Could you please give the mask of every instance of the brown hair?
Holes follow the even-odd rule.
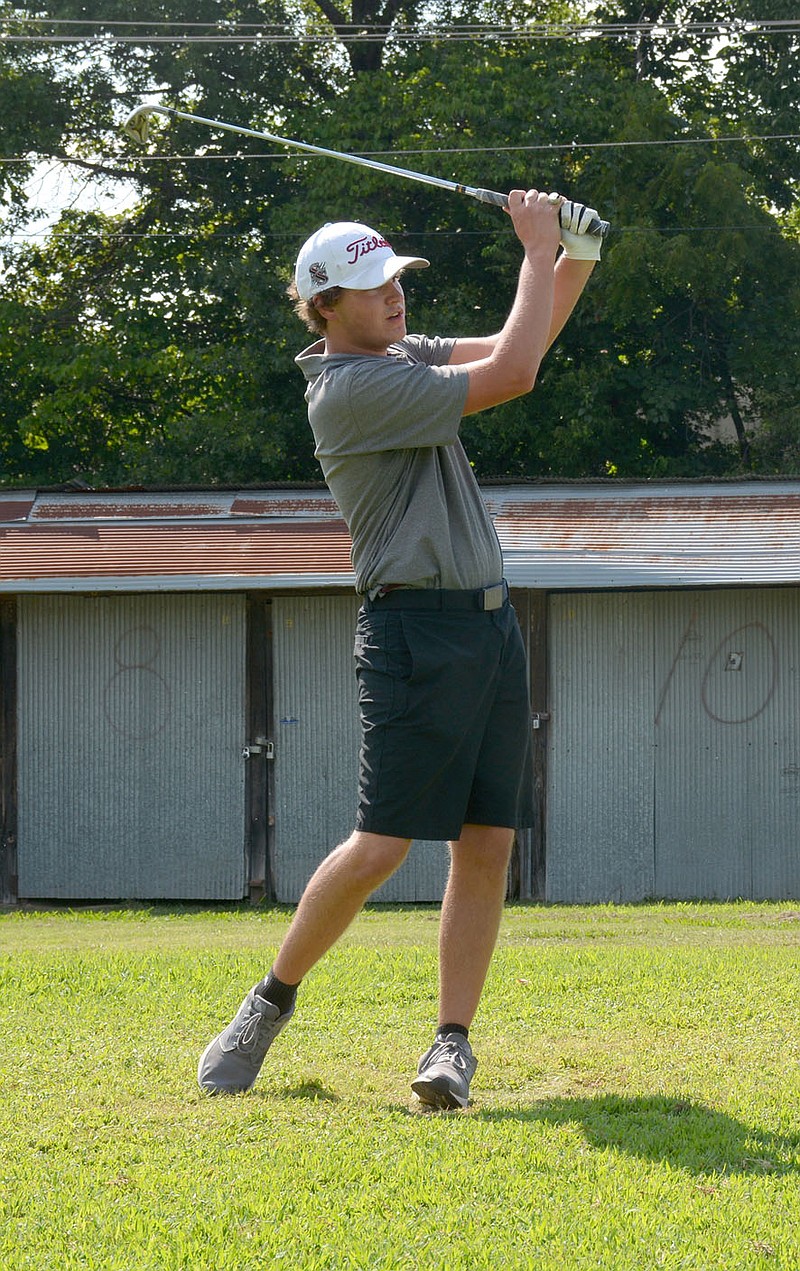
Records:
[[[327,321],[317,307],[316,301],[321,301],[325,307],[332,307],[337,303],[341,296],[343,288],[335,286],[318,293],[309,300],[300,299],[294,280],[287,288],[287,294],[293,302],[295,313],[309,330],[317,335],[324,336],[327,325]]]

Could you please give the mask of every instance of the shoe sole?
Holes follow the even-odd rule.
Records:
[[[469,1099],[462,1099],[453,1092],[445,1077],[440,1077],[427,1079],[423,1078],[417,1079],[411,1083],[411,1089],[423,1103],[437,1110],[453,1110],[467,1108]]]

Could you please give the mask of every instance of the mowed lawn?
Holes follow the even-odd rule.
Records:
[[[472,1036],[479,1064],[468,1112],[426,1115],[415,1106],[408,1086],[435,1017],[437,912],[434,908],[370,909],[304,984],[296,1018],[278,1040],[252,1093],[227,1099],[202,1096],[195,1084],[196,1057],[266,968],[290,917],[286,910],[147,909],[19,912],[0,914],[0,1267],[9,1268],[230,1271],[270,1268],[614,1269],[681,1268],[799,1268],[800,1262],[800,1033],[798,981],[800,906],[743,903],[580,908],[508,907],[486,994]]]

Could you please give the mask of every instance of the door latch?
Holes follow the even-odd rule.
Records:
[[[257,736],[254,743],[246,744],[242,750],[242,758],[246,760],[258,755],[263,755],[266,760],[274,760],[274,743],[266,737]]]
[[[532,712],[532,728],[536,730],[540,729],[542,724],[550,720],[551,717],[549,712]]]

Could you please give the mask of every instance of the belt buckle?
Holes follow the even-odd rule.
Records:
[[[484,611],[489,611],[498,609],[502,607],[506,599],[505,582],[488,587],[482,589],[482,596],[483,602],[482,607]]]

